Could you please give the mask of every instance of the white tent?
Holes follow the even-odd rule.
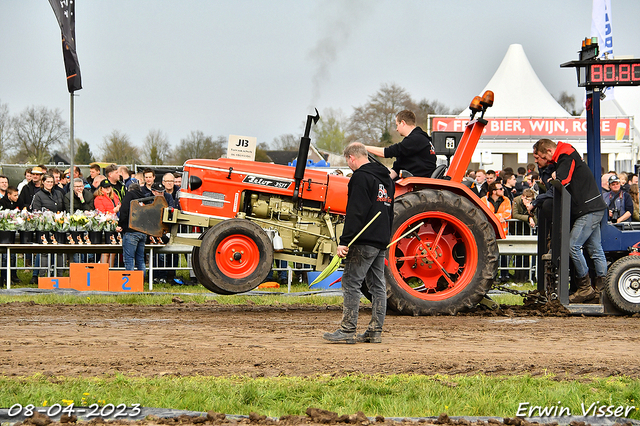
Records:
[[[579,124],[577,119],[560,106],[539,79],[520,44],[511,44],[508,49],[501,63],[482,93],[487,90],[493,91],[495,96],[494,106],[488,109],[485,117],[489,118],[489,123],[480,141],[472,159],[472,163],[479,163],[482,168],[500,170],[506,165],[523,165],[532,161],[532,144],[541,137],[547,137],[553,140],[570,141],[579,152],[586,153],[586,128],[583,118]],[[621,153],[623,158],[631,158],[635,129],[630,129],[629,139],[621,141],[612,141],[611,131],[607,136],[603,135],[603,143],[601,149],[602,154],[608,156],[603,160],[603,166],[607,166],[606,159],[609,158],[609,168],[613,168],[614,161]],[[433,130],[460,131],[462,119],[468,119],[470,112],[467,108],[456,119],[458,123],[434,120]],[[640,96],[635,91],[629,104],[640,110]],[[612,115],[626,120],[626,116],[634,113],[624,110]],[[606,117],[607,102],[603,102],[603,117]],[[619,120],[613,119],[608,125],[615,127]],[[635,140],[640,140],[638,135]]]
[[[569,113],[560,106],[539,79],[532,67],[521,44],[511,44],[508,49],[506,54],[497,70],[482,92],[489,90],[494,92],[496,102],[494,106],[487,111],[486,117],[570,117]],[[470,112],[468,109],[459,115],[469,117]]]

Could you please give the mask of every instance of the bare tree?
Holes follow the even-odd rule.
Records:
[[[430,100],[424,99],[419,102],[415,111],[417,125],[423,127],[421,128],[426,129],[428,115],[456,115],[460,113],[463,109],[456,110],[449,107],[445,105],[437,100]]]
[[[50,110],[45,107],[28,107],[17,117],[13,119],[13,131],[12,144],[16,151],[15,161],[24,162],[44,163],[50,159],[52,149],[67,142],[69,131],[65,122],[62,118],[60,109]]]
[[[2,162],[6,156],[6,152],[9,145],[12,136],[11,121],[9,113],[8,105],[0,103],[0,162]]]
[[[274,138],[274,139],[271,145],[274,150],[291,151],[298,150],[300,143],[300,137],[293,134],[284,134]]]
[[[574,116],[580,115],[581,111],[579,113],[576,109],[576,104],[575,95],[569,95],[566,91],[562,91],[560,95],[555,100],[569,113]]]
[[[214,140],[211,136],[205,136],[202,131],[192,131],[189,136],[181,140],[174,152],[174,159],[179,164],[183,164],[187,159],[202,158],[216,159],[225,154],[228,141],[223,135]]]
[[[143,149],[144,151],[142,160],[148,164],[155,165],[162,165],[171,157],[171,147],[166,134],[159,130],[150,130],[148,135],[145,138]]]
[[[138,148],[132,144],[129,136],[117,130],[113,130],[108,136],[105,136],[102,151],[103,161],[118,164],[134,164],[139,162],[140,157]]]
[[[417,107],[406,90],[394,84],[389,85],[383,84],[381,88],[375,93],[365,105],[354,108],[354,112],[350,119],[349,132],[352,139],[356,139],[366,144],[386,146],[392,143],[393,136],[397,136],[395,129],[395,115],[400,111],[404,109],[410,109],[415,111]]]

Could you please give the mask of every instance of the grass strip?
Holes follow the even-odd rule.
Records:
[[[324,296],[317,294],[302,296],[293,296],[287,295],[287,286],[276,289],[265,289],[266,294],[217,295],[199,285],[187,286],[173,286],[166,284],[154,285],[154,293],[140,294],[116,293],[112,295],[62,294],[49,293],[22,295],[16,295],[0,294],[0,304],[14,302],[33,302],[41,304],[62,304],[67,305],[100,304],[164,305],[173,303],[173,297],[177,296],[186,303],[209,303],[214,300],[221,304],[238,305],[251,304],[269,306],[300,304],[321,306],[330,305],[341,305],[343,301],[342,296]],[[499,304],[508,305],[522,305],[522,296],[504,293],[490,297]],[[309,287],[305,284],[297,284],[291,287],[291,293],[309,292]],[[527,291],[533,289],[533,285],[525,284],[512,286],[513,288],[522,291]],[[33,285],[22,285],[14,288],[38,288]],[[363,298],[362,302],[366,304],[370,302]],[[144,291],[149,291],[147,283]]]
[[[47,377],[39,375],[18,378],[0,376],[0,407],[10,407],[14,404],[48,406],[58,403],[64,406],[72,402],[77,406],[136,403],[146,407],[168,408],[201,411],[213,411],[231,414],[248,414],[252,412],[278,417],[287,414],[303,415],[308,407],[317,407],[344,414],[352,414],[362,410],[367,416],[404,417],[436,416],[444,412],[452,416],[481,416],[514,417],[524,405],[528,417],[530,407],[537,406],[548,410],[551,415],[565,408],[563,414],[580,415],[592,405],[632,407],[628,413],[629,418],[640,419],[637,399],[640,394],[640,380],[622,377],[598,378],[589,376],[579,380],[560,380],[554,376],[494,376],[476,375],[436,376],[402,375],[378,376],[355,375],[336,377],[327,376],[258,378],[238,377],[168,377],[142,378],[119,375],[97,378]],[[532,415],[537,416],[541,412],[534,409]]]

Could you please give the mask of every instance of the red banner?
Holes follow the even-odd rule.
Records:
[[[548,138],[553,140],[586,139],[586,118],[577,117],[569,118],[487,118],[489,123],[484,129],[482,139],[533,139]],[[630,118],[601,118],[600,127],[602,140],[629,141]],[[431,131],[451,131],[460,132],[464,131],[466,124],[469,120],[464,118],[447,116],[433,116]]]

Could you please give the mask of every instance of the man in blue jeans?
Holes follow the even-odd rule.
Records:
[[[569,298],[570,303],[583,303],[598,298],[604,289],[607,271],[607,263],[601,242],[601,233],[600,224],[607,208],[598,188],[596,181],[591,171],[583,160],[581,155],[569,144],[561,142],[555,143],[548,139],[540,139],[534,146],[534,154],[557,166],[552,178],[559,180],[571,195],[571,219],[573,223],[570,234],[570,256],[574,265],[577,278],[577,289]],[[583,253],[583,248],[587,250],[594,264],[595,270],[595,291],[591,284],[588,265]]]
[[[343,297],[343,317],[339,329],[333,333],[324,333],[323,338],[331,342],[340,343],[353,343],[357,342],[381,343],[381,334],[386,312],[386,285],[384,275],[384,263],[387,246],[390,240],[393,217],[393,201],[395,188],[387,168],[377,163],[373,163],[368,160],[367,151],[363,144],[355,142],[346,147],[344,153],[348,165],[354,172],[348,184],[348,197],[344,227],[337,250],[338,257],[346,258],[342,279]],[[367,329],[363,334],[356,335],[361,289],[363,285],[368,285],[372,300],[372,316]],[[379,212],[380,214],[372,225],[365,229],[354,243],[349,247],[354,238]]]
[[[122,233],[123,257],[126,270],[134,270],[134,264],[136,269],[141,270],[146,274],[145,265],[145,255],[144,251],[147,235],[143,233],[135,231],[129,228],[129,216],[131,203],[137,200],[145,197],[138,184],[131,184],[128,191],[123,200],[122,203],[117,231]],[[163,196],[164,190],[164,186],[159,183],[154,183],[151,189],[153,196]]]

